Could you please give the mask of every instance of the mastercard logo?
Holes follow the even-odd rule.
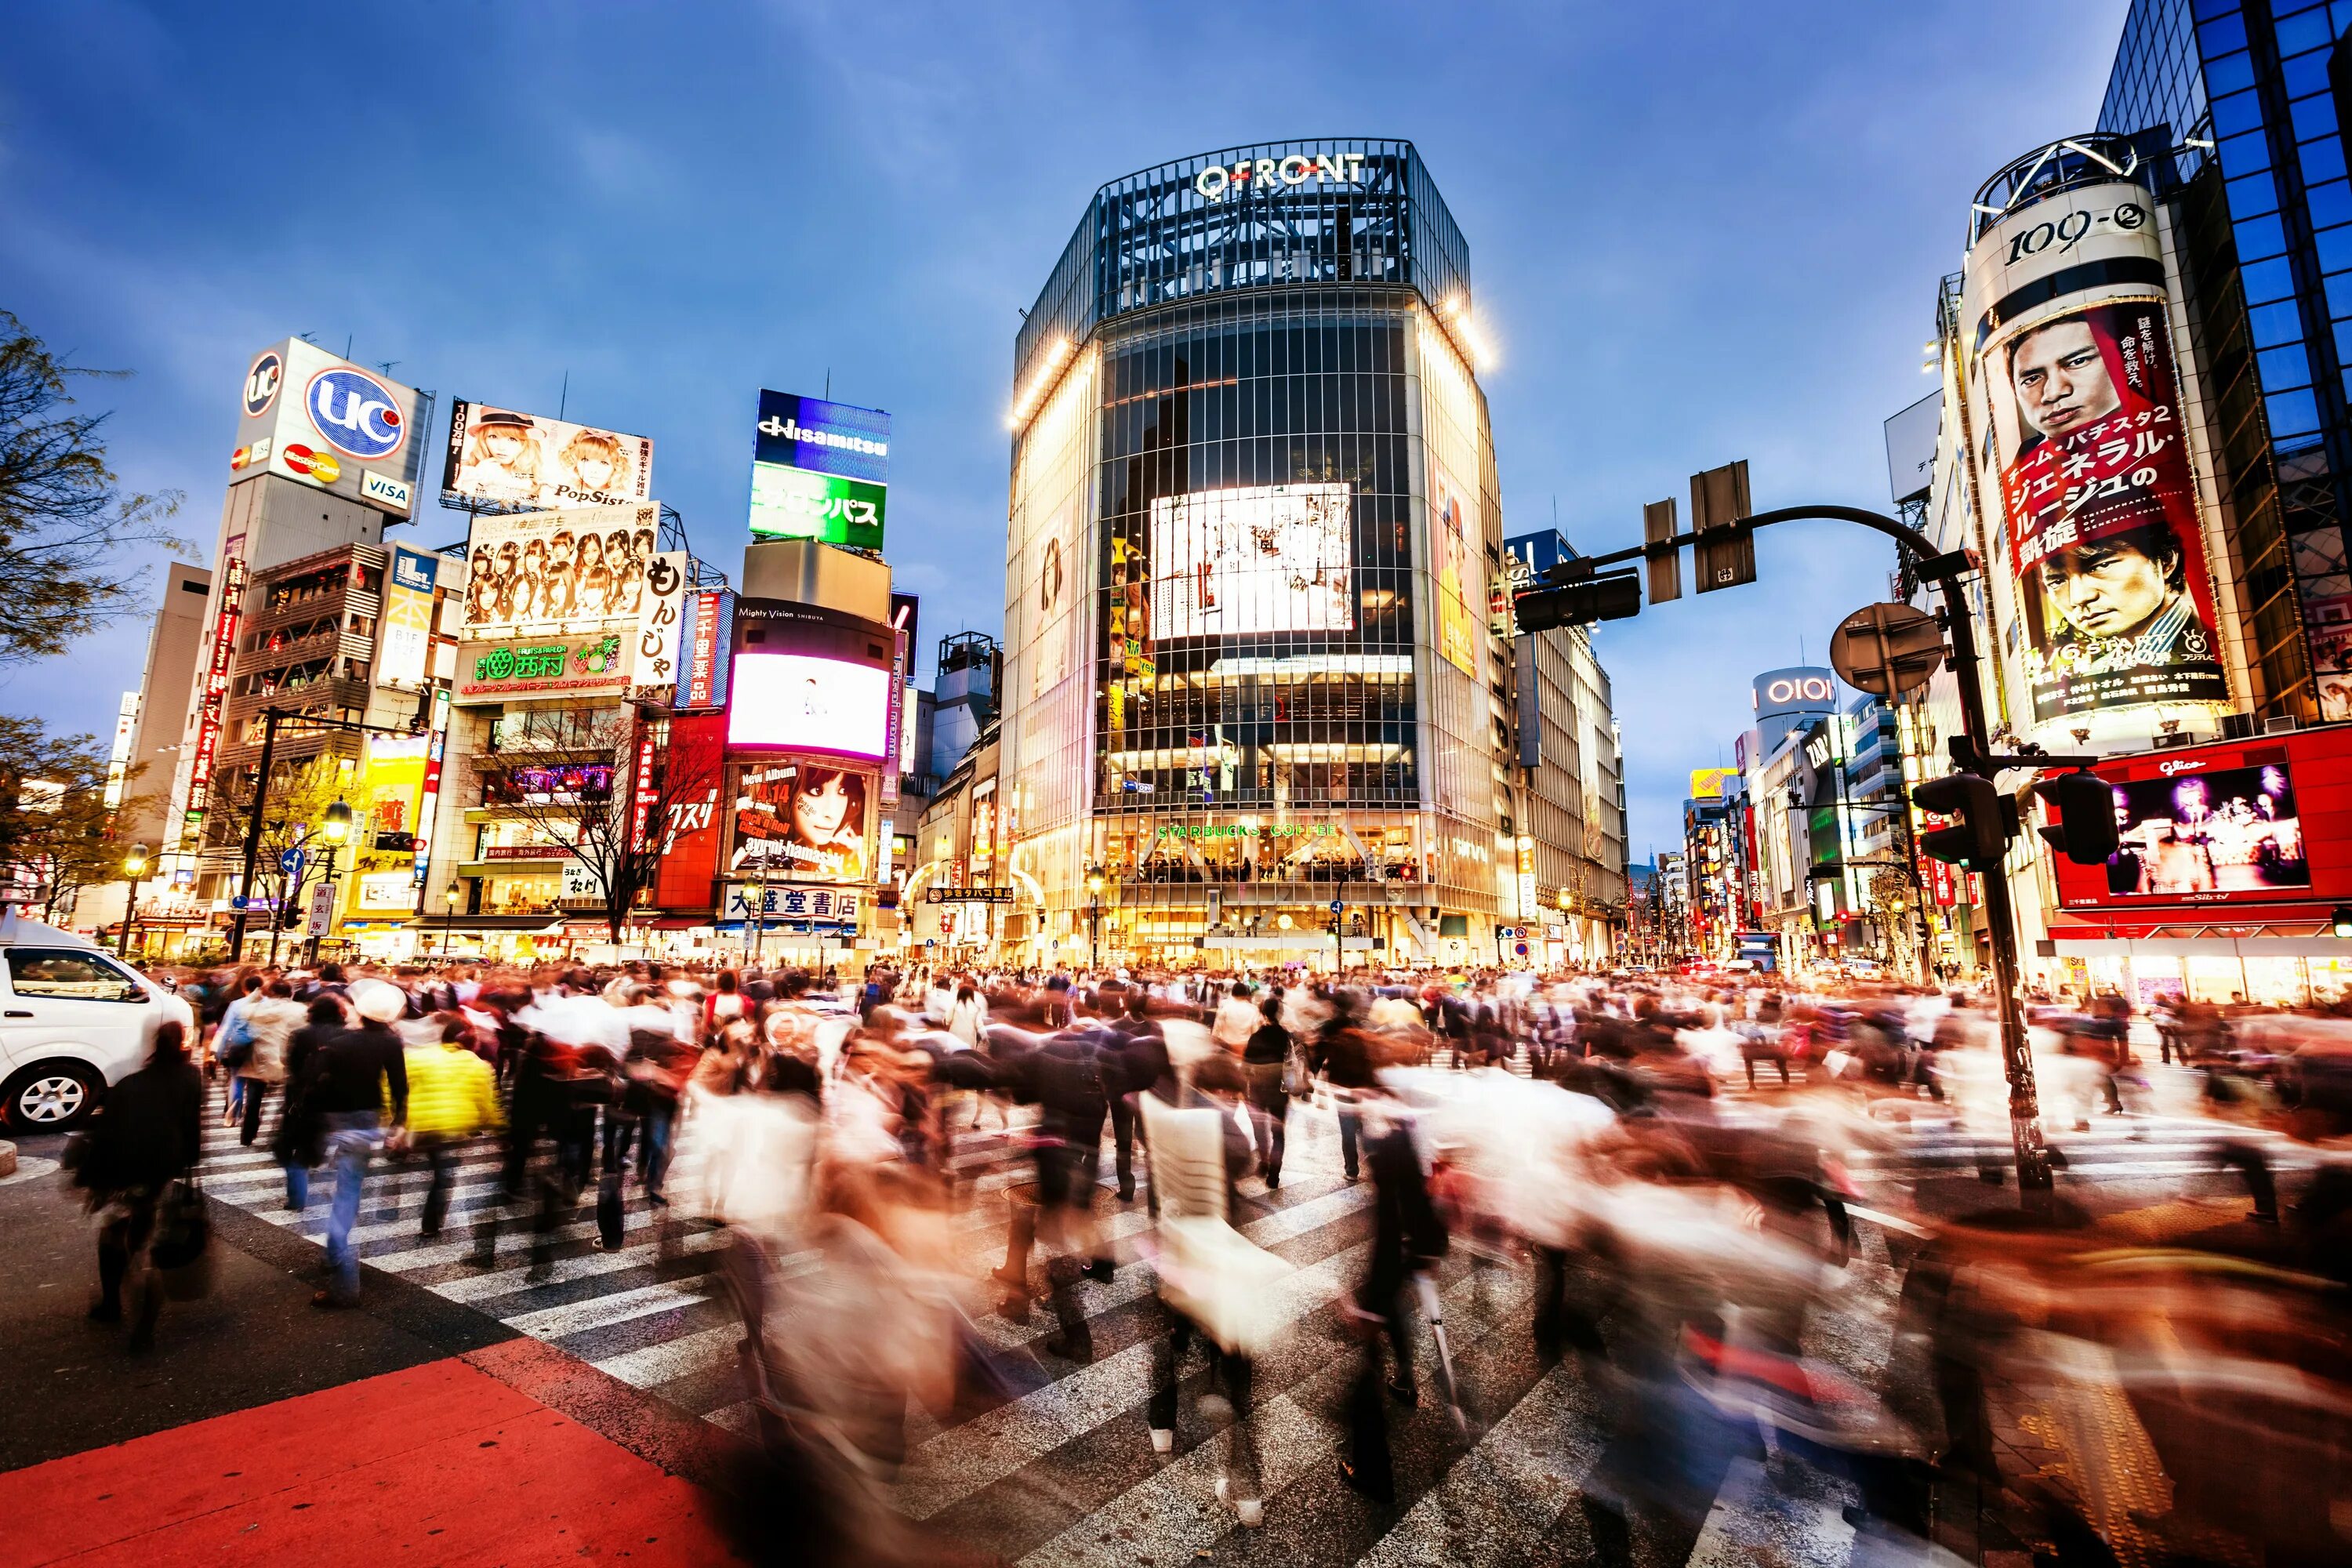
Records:
[[[284,464],[295,474],[310,479],[320,484],[332,484],[340,476],[340,464],[331,454],[313,449],[302,445],[295,444],[287,446],[282,454]]]

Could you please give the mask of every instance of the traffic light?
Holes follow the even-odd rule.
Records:
[[[2331,924],[2333,933],[2337,939],[2352,941],[2352,905],[2339,905],[2335,908],[2332,914]]]
[[[2077,865],[2105,865],[2119,848],[2112,787],[2094,773],[2076,772],[2038,781],[2032,791],[2058,810],[2059,822],[2038,830],[2042,838]]]
[[[1517,626],[1520,632],[1538,632],[1567,626],[1587,625],[1596,621],[1637,616],[1642,605],[1639,574],[1628,571],[1598,575],[1582,581],[1544,587],[1516,596],[1512,604]]]
[[[1702,594],[1757,581],[1754,538],[1749,531],[1731,529],[1732,523],[1751,514],[1747,463],[1744,459],[1692,476],[1692,527],[1701,536],[1694,552],[1697,591]]]
[[[1974,773],[1956,773],[1921,783],[1911,789],[1911,800],[1923,810],[1954,819],[1953,825],[1922,833],[1917,843],[1921,854],[1985,874],[1999,870],[2010,832],[2009,806],[1991,781]]]

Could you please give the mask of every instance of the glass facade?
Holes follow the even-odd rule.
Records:
[[[2347,574],[2344,524],[2352,512],[2352,423],[2347,377],[2352,360],[2352,197],[2336,82],[2346,75],[2339,43],[2352,25],[2352,4],[2284,0],[2137,0],[2129,13],[2103,108],[2100,129],[2125,133],[2161,125],[2179,147],[2174,174],[2209,406],[2233,521],[2239,574],[2264,714],[2352,719],[2352,574]]]
[[[1516,909],[1508,652],[1488,625],[1502,533],[1486,411],[1471,361],[1466,252],[1409,144],[1340,141],[1242,149],[1165,166],[1103,187],[1016,344],[1001,827],[1013,874],[1035,878],[1048,911],[1045,927],[1007,931],[1045,960],[1090,940],[1091,878],[1101,881],[1103,951],[1124,958],[1256,963],[1338,951],[1331,914],[1357,950],[1436,954],[1443,913],[1468,931]]]

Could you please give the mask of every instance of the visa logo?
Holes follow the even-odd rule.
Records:
[[[411,485],[373,470],[362,470],[361,490],[363,497],[405,511],[411,506]]]

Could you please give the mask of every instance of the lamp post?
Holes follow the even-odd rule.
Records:
[[[321,884],[330,890],[329,909],[331,916],[333,886],[337,876],[335,861],[338,851],[349,835],[352,823],[352,813],[347,804],[339,798],[324,811],[318,832],[328,847],[327,858]],[[316,965],[322,933],[314,931],[310,936],[308,945],[308,963]]]
[[[1088,910],[1089,944],[1089,970],[1099,968],[1099,930],[1103,906],[1101,897],[1104,882],[1103,872],[1099,867],[1090,868],[1085,882],[1089,895]]]
[[[149,852],[144,843],[134,843],[126,853],[123,863],[123,870],[129,881],[129,890],[118,945],[119,955],[127,956],[129,937],[136,911],[136,901],[140,884],[148,870]]]
[[[448,959],[452,945],[452,931],[455,915],[464,899],[464,892],[460,882],[454,880],[448,885],[445,895],[446,906],[444,937],[442,955],[445,964]]]

